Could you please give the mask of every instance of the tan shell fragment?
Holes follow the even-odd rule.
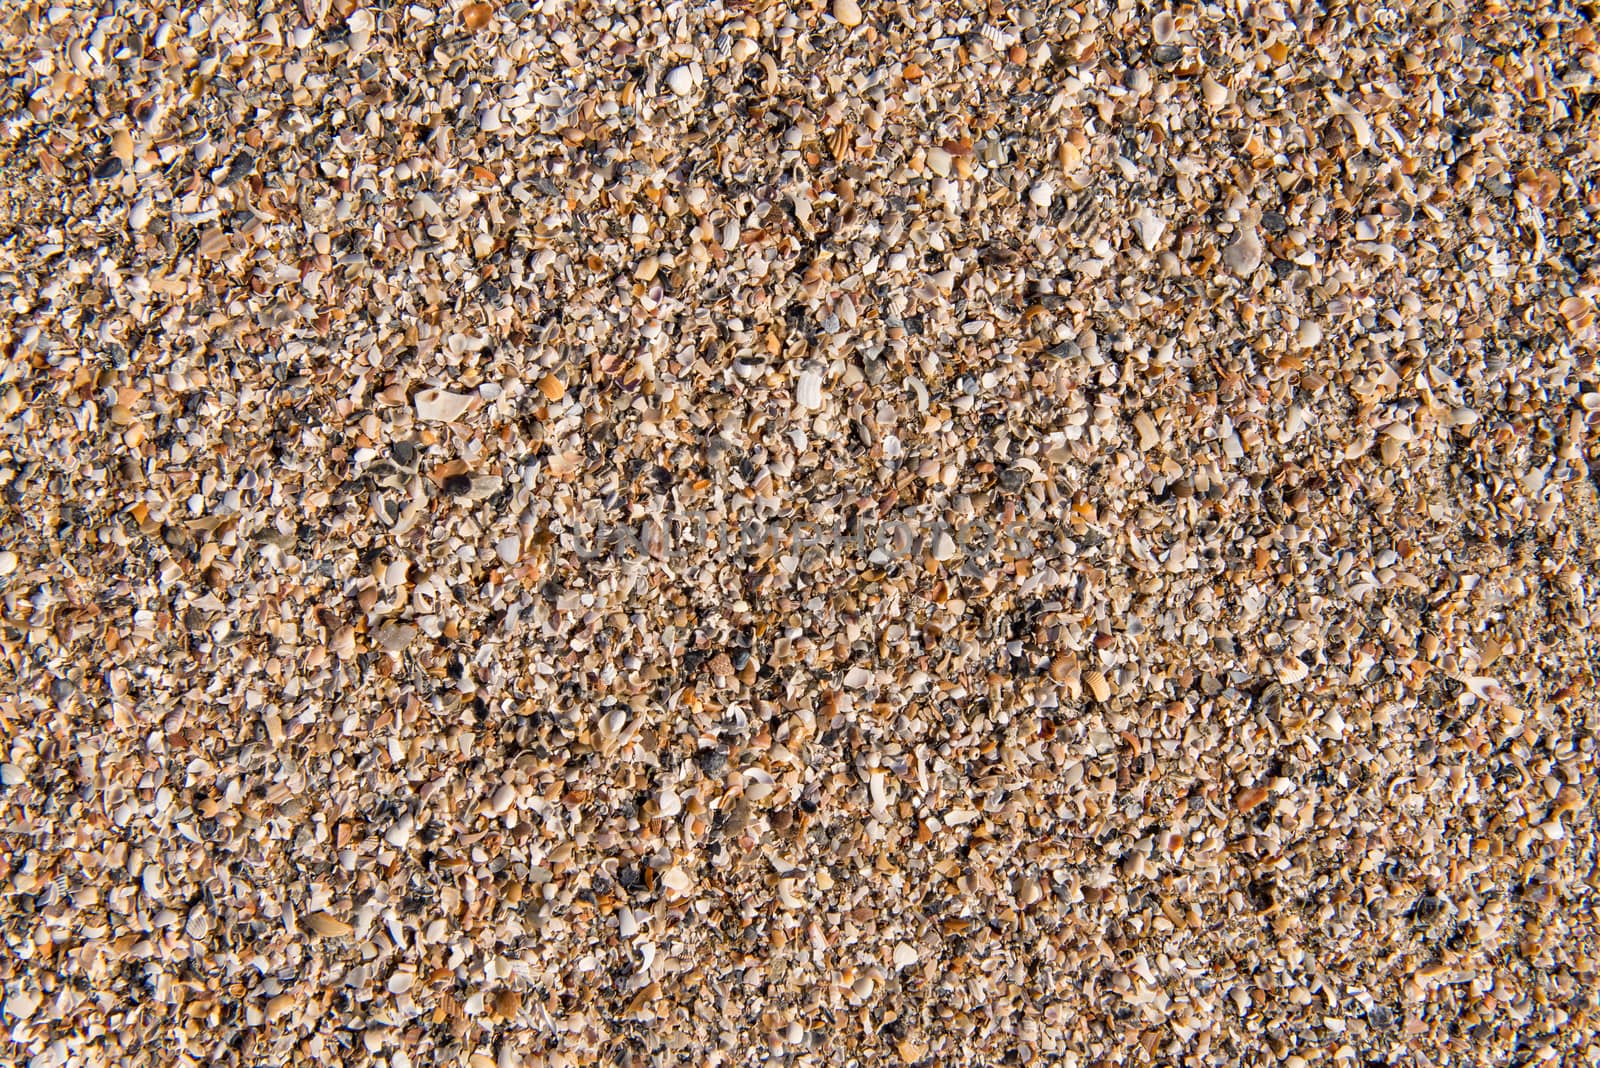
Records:
[[[329,938],[338,938],[347,937],[353,933],[353,927],[349,924],[324,911],[308,914],[304,919],[304,925],[319,936]]]
[[[1234,802],[1235,810],[1241,814],[1248,813],[1262,803],[1269,795],[1269,790],[1263,786],[1257,786],[1240,791],[1235,797]]]
[[[294,994],[286,991],[273,997],[267,1002],[265,1013],[268,1022],[275,1022],[288,1014],[300,999]]]
[[[114,132],[112,139],[112,147],[113,155],[122,162],[125,167],[131,169],[134,163],[135,155],[135,145],[131,135],[125,128]]]
[[[1580,810],[1584,805],[1583,795],[1576,789],[1570,786],[1564,786],[1558,791],[1551,810],[1552,818]]]
[[[1135,427],[1139,435],[1139,447],[1141,451],[1148,452],[1156,448],[1160,443],[1160,436],[1153,420],[1148,413],[1140,412],[1134,418]]]
[[[837,161],[843,162],[849,157],[851,141],[853,130],[848,124],[841,124],[828,132],[825,139],[831,155]]]
[[[1569,330],[1577,332],[1592,323],[1591,305],[1587,299],[1581,296],[1572,296],[1564,299],[1558,309]]]
[[[566,388],[560,379],[551,374],[547,374],[538,382],[538,388],[545,398],[551,402],[559,401],[565,396]]]

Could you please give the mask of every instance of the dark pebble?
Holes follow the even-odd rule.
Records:
[[[222,185],[231,185],[241,180],[253,171],[255,164],[255,160],[252,154],[246,151],[241,151],[233,157],[224,178]]]
[[[1009,466],[998,473],[997,481],[1001,488],[1007,492],[1016,492],[1032,481],[1032,472],[1022,466]]]
[[[721,774],[727,765],[727,755],[719,749],[709,748],[698,751],[695,757],[695,761],[703,773],[709,777],[715,777]]]

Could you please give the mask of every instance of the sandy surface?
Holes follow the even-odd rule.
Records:
[[[1595,600],[1600,391],[1595,369],[1598,54],[1586,7],[1257,3],[1157,10],[1068,3],[462,3],[42,4],[17,0],[2,14],[7,93],[0,121],[0,1061],[33,1065],[1300,1065],[1596,1064]]]

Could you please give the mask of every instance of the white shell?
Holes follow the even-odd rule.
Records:
[[[799,377],[796,389],[796,400],[799,405],[808,410],[818,410],[823,406],[822,389],[822,377],[818,372],[809,370],[801,373]]]
[[[673,790],[668,788],[662,790],[657,797],[658,814],[660,818],[669,819],[681,813],[683,807],[680,796]]]
[[[374,639],[377,645],[386,652],[399,654],[404,651],[416,636],[417,626],[392,623],[384,623],[374,632]]]
[[[1253,227],[1244,227],[1239,230],[1236,237],[1223,251],[1223,262],[1230,274],[1242,279],[1247,278],[1259,267],[1264,251],[1260,238]]]
[[[458,394],[432,388],[419,392],[414,398],[414,405],[418,418],[425,421],[440,422],[452,422],[465,412],[472,399],[470,395]]]
[[[1141,242],[1146,251],[1152,251],[1166,230],[1166,222],[1161,218],[1146,208],[1141,210],[1134,220],[1134,226],[1138,233]]]

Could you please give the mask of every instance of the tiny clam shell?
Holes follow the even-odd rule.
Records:
[[[803,408],[814,411],[823,407],[822,376],[816,370],[807,369],[800,374],[796,387],[796,402]]]

